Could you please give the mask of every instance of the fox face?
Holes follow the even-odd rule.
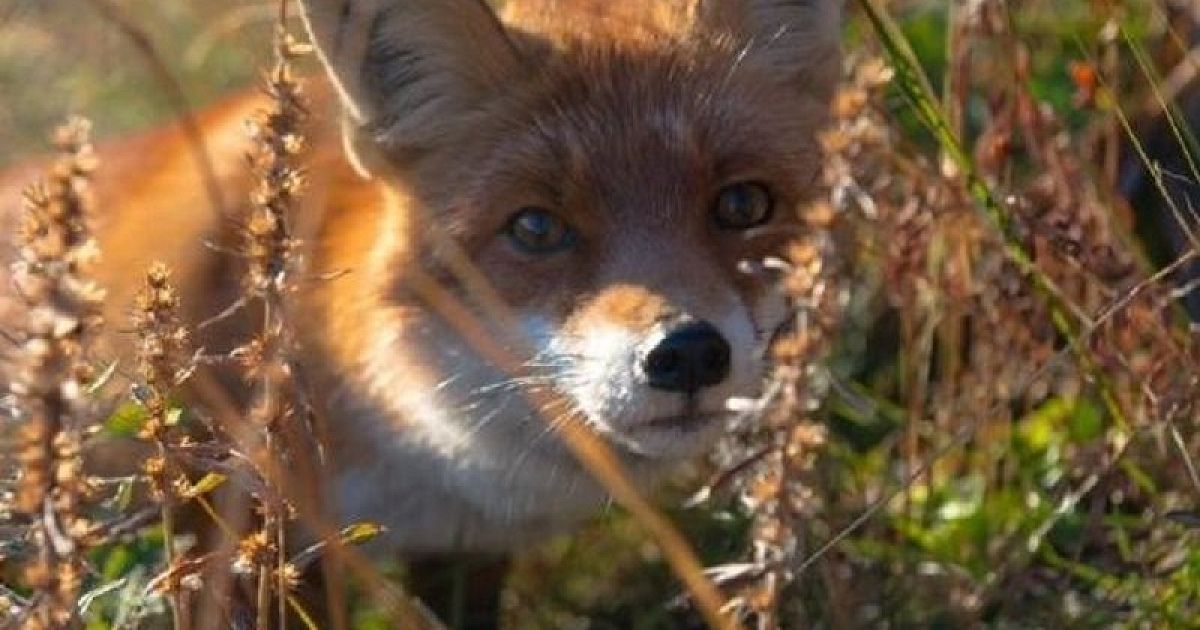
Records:
[[[765,346],[786,317],[785,301],[753,267],[797,234],[796,208],[810,197],[818,167],[815,140],[839,66],[836,48],[838,0],[614,1],[509,1],[502,19],[477,0],[356,2],[344,0],[304,0],[307,24],[345,107],[346,150],[363,175],[381,182],[392,202],[374,218],[357,300],[331,297],[334,345],[358,345],[341,353],[354,365],[340,397],[349,417],[370,419],[356,448],[383,452],[366,465],[347,465],[338,490],[347,513],[389,521],[415,547],[494,547],[577,518],[599,505],[604,497],[552,434],[555,415],[574,412],[609,442],[638,477],[649,481],[676,462],[705,450],[726,423],[728,398],[756,395],[765,375]],[[409,270],[418,269],[470,304],[473,290],[439,255],[449,242],[495,296],[512,310],[525,337],[526,374],[518,379],[493,367],[447,322],[415,304]],[[553,388],[568,409],[534,409],[522,389]],[[430,504],[414,505],[427,485],[454,489]]]
[[[750,395],[762,379],[762,347],[783,316],[780,300],[759,277],[746,273],[745,262],[764,259],[787,236],[793,207],[803,193],[803,178],[812,176],[811,143],[785,119],[756,114],[752,103],[779,96],[746,85],[708,83],[710,77],[725,77],[731,68],[686,69],[681,59],[610,59],[568,60],[547,101],[523,112],[524,121],[495,148],[496,163],[506,165],[487,186],[534,191],[511,210],[504,224],[472,253],[481,268],[491,273],[501,294],[519,308],[547,378],[572,400],[588,421],[621,448],[648,458],[687,456],[702,448],[720,423],[728,397]],[[654,85],[661,77],[673,77],[668,84]]]

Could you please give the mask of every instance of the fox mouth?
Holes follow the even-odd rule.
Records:
[[[696,411],[656,416],[628,424],[609,435],[611,442],[630,455],[652,461],[672,461],[697,455],[709,441],[709,437],[722,426],[730,413],[723,411]]]
[[[674,413],[653,416],[627,425],[627,431],[635,440],[651,442],[677,442],[667,449],[673,450],[684,442],[694,442],[703,435],[710,434],[714,428],[729,417],[729,412],[723,409],[713,409],[711,405],[706,403],[695,393],[690,393],[682,397]]]
[[[675,430],[685,432],[692,432],[707,428],[714,422],[727,417],[728,412],[703,412],[696,411],[655,417],[636,425],[633,429]]]
[[[700,397],[693,393],[683,397],[678,413],[653,417],[635,425],[634,429],[671,430],[683,432],[693,432],[710,427],[714,422],[728,416],[727,412],[712,410],[702,408],[708,406],[702,404]]]

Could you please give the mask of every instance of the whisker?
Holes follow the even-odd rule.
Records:
[[[469,441],[476,437],[482,430],[494,420],[499,417],[504,409],[502,405],[472,422],[467,432],[463,437],[464,441]]]

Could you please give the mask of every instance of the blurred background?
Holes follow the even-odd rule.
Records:
[[[145,57],[128,34],[106,20],[89,1],[0,0],[0,165],[47,149],[47,133],[68,114],[83,114],[92,119],[98,138],[114,136],[153,125],[171,116],[173,110]],[[231,0],[205,0],[199,3],[180,0],[121,0],[115,4],[133,19],[183,88],[190,103],[198,108],[226,93],[252,84],[270,61],[269,36],[275,15],[273,3]]]

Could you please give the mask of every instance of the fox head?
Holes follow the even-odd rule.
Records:
[[[365,324],[363,375],[376,395],[394,398],[413,424],[436,423],[430,443],[452,436],[479,458],[491,448],[493,468],[513,467],[513,459],[552,458],[545,421],[521,409],[511,381],[471,362],[471,347],[405,307],[404,268],[441,269],[435,228],[459,249],[500,299],[516,313],[533,347],[527,386],[550,385],[635,466],[652,468],[703,451],[723,424],[729,397],[754,395],[764,377],[764,347],[787,313],[769,278],[747,271],[797,234],[796,208],[810,196],[819,165],[815,141],[840,64],[837,52],[840,0],[509,0],[501,16],[479,0],[304,0],[305,18],[319,54],[343,102],[348,154],[366,175],[381,179],[397,200],[394,210],[375,226],[371,272],[378,306],[396,317]],[[413,361],[404,369],[389,368],[401,354]],[[438,277],[470,298],[449,273]]]

